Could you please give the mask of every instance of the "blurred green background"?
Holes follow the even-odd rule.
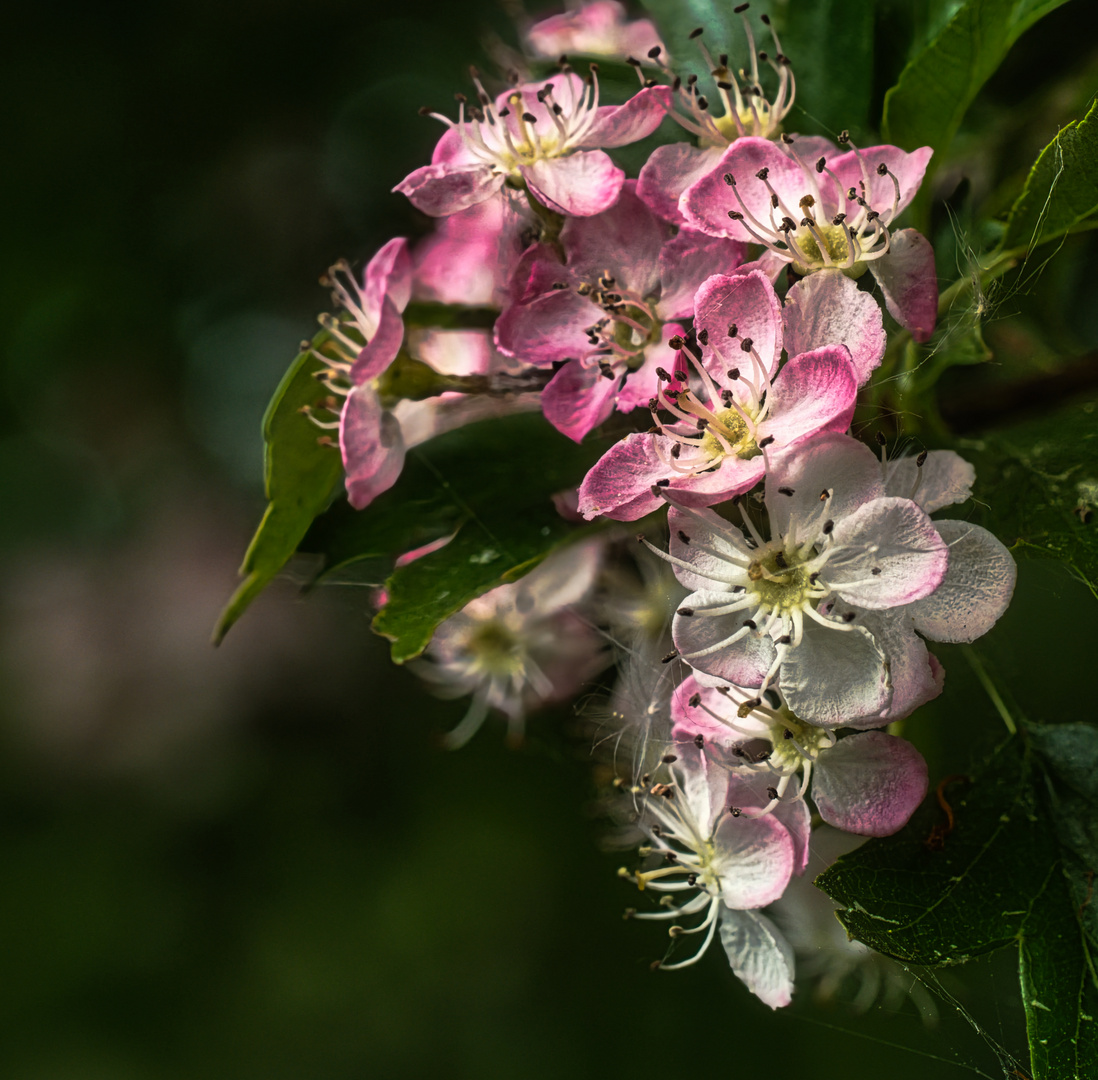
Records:
[[[999,1045],[1025,1058],[1013,953],[959,970],[945,982],[980,1030],[944,1000],[937,1031],[928,1035],[910,1001],[854,1015],[840,1003],[815,1006],[806,987],[790,1010],[774,1015],[736,983],[718,949],[688,973],[650,974],[663,946],[659,928],[620,921],[632,895],[613,873],[623,856],[602,851],[588,752],[568,712],[536,721],[527,747],[514,753],[491,726],[457,756],[435,750],[435,733],[457,722],[462,704],[433,702],[369,632],[369,595],[335,588],[301,599],[288,581],[264,596],[215,652],[207,638],[262,505],[259,423],[267,397],[327,298],[315,279],[338,256],[361,259],[392,235],[427,227],[389,188],[426,158],[440,130],[417,107],[447,108],[491,26],[506,35],[507,18],[488,4],[376,5],[333,0],[170,0],[162,5],[49,3],[9,7],[0,18],[8,48],[1,74],[9,135],[0,321],[5,379],[0,390],[0,740],[0,1076],[20,1080],[210,1077],[593,1077],[615,1073],[719,1070],[735,1076],[896,1077],[1002,1075]],[[1075,97],[1024,110],[1093,67],[1092,50],[1058,12],[1027,37],[973,114],[1023,166],[1071,113]],[[1012,321],[1027,375],[1057,365],[1034,348],[1054,324],[1076,358],[1094,350],[1093,244],[1079,237],[1025,297],[1047,324]],[[1080,603],[1081,587],[1056,566],[1025,563],[1013,625],[1023,629]],[[925,748],[942,767],[998,734],[988,707],[959,738],[930,724]],[[1002,370],[956,375],[956,394],[979,404]],[[1004,630],[999,663],[1032,657],[1030,638]],[[952,680],[972,682],[962,658],[943,654]]]

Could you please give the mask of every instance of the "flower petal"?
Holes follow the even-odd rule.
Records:
[[[577,360],[570,360],[559,369],[542,391],[541,398],[543,412],[547,420],[562,433],[578,443],[595,427],[604,421],[613,410],[618,379],[604,377],[597,364],[585,364]]]
[[[909,330],[915,342],[926,342],[932,335],[937,317],[938,289],[933,250],[927,239],[913,229],[906,229],[891,234],[891,246],[888,254],[870,263],[870,268],[881,288],[887,309],[900,325]]]
[[[920,187],[933,150],[929,145],[909,153],[894,146],[883,144],[845,153],[839,156],[828,157],[828,166],[844,189],[852,187],[865,190],[864,195],[869,208],[880,214],[886,224],[890,224],[912,200]],[[894,213],[892,209],[896,194],[896,186],[888,173],[881,175],[877,170],[883,163],[896,178],[899,188],[899,199]]]
[[[1017,571],[1015,562],[1006,547],[989,531],[979,526],[960,521],[942,520],[933,523],[949,550],[949,566],[943,581],[930,595],[912,605],[909,611],[917,630],[933,640],[948,642],[970,642],[986,633],[1004,612],[1013,594]]]
[[[782,894],[793,873],[793,842],[786,828],[771,815],[754,818],[745,814],[735,817],[726,812],[721,818],[712,837],[714,864],[720,874],[722,899],[729,907],[739,909],[762,907],[774,901]]]
[[[342,412],[339,435],[346,476],[346,487],[350,504],[357,509],[362,509],[395,483],[402,470],[405,454],[405,448],[399,422],[389,413],[383,410],[376,394],[370,386],[357,387],[348,395]]]
[[[680,196],[689,186],[709,173],[719,162],[723,151],[719,148],[698,148],[682,142],[657,147],[642,167],[638,178],[637,193],[655,214],[673,223],[682,224],[684,219],[679,209]]]
[[[380,318],[374,335],[358,354],[351,368],[351,379],[354,384],[359,385],[376,378],[388,368],[399,352],[404,334],[404,325],[402,317],[390,298],[386,296],[381,305]]]
[[[382,301],[387,296],[393,303],[398,312],[403,312],[411,297],[413,267],[408,242],[405,238],[396,238],[386,243],[368,263],[363,276],[364,284],[362,292],[364,313],[375,323],[380,317]]]
[[[602,150],[593,150],[557,158],[539,160],[520,169],[532,195],[547,208],[567,216],[583,217],[598,214],[612,206],[618,197],[624,182],[624,174]]]
[[[843,344],[849,349],[860,387],[879,365],[884,354],[886,339],[880,307],[869,293],[860,290],[854,281],[837,270],[821,270],[802,279],[787,291],[784,309],[785,348],[791,357],[827,345]]]
[[[692,572],[676,567],[676,576],[685,587],[698,591],[712,591],[746,583],[746,571],[736,572],[736,567],[745,567],[750,563],[752,556],[741,531],[712,510],[706,509],[681,509],[672,505],[668,517],[668,526],[671,534],[670,555],[691,565]]]
[[[495,338],[500,352],[529,364],[547,366],[559,361],[578,357],[590,351],[587,330],[601,316],[601,309],[569,287],[542,293],[525,302],[509,304],[495,323]],[[558,268],[558,277],[567,280],[562,268]]]
[[[790,1004],[793,990],[794,954],[790,944],[770,919],[756,911],[731,909],[726,906],[721,911],[720,938],[734,974],[764,1003],[774,1009]]]
[[[712,237],[688,228],[682,228],[674,238],[664,245],[659,257],[661,288],[659,307],[662,318],[689,318],[694,314],[695,295],[701,285],[712,275],[728,273],[742,263],[747,247],[738,241]]]
[[[790,708],[802,719],[819,726],[836,728],[854,719],[882,713],[889,705],[890,691],[886,657],[869,632],[862,627],[853,625],[848,629],[824,627],[806,619],[802,641],[789,649],[781,665],[780,684]]]
[[[919,751],[904,739],[878,731],[870,731],[841,738],[835,746],[820,755],[812,783],[812,796],[823,820],[847,832],[868,836],[889,836],[905,825],[926,794],[928,783],[927,765]]]
[[[423,167],[414,171],[392,190],[406,195],[415,207],[430,216],[442,217],[462,211],[483,201],[498,192],[505,180],[504,174],[495,171],[491,166],[482,164],[454,165],[443,163]]]
[[[797,356],[786,363],[773,383],[769,395],[769,417],[758,428],[759,438],[774,437],[776,451],[801,439],[824,431],[845,432],[849,427],[854,412],[857,386],[855,373],[847,351],[843,346],[831,346]]]
[[[621,147],[645,138],[656,130],[667,114],[672,104],[672,88],[665,86],[642,88],[622,106],[603,106],[598,108],[595,121],[583,136],[580,147]]]
[[[695,297],[695,325],[701,337],[709,337],[704,355],[708,367],[723,379],[727,368],[741,368],[747,380],[758,381],[755,363],[750,353],[742,350],[744,340],[750,340],[768,379],[777,368],[783,346],[782,333],[781,304],[771,283],[763,271],[755,270],[743,275],[713,275],[701,285]],[[729,336],[732,325],[736,327],[736,337]]]
[[[695,615],[687,616],[676,613],[672,626],[673,641],[681,656],[696,672],[709,678],[698,678],[712,686],[714,679],[746,687],[757,687],[761,685],[776,655],[774,644],[768,635],[743,627],[751,611],[747,609],[728,615],[713,616],[704,614],[705,610],[725,606],[736,598],[726,593],[696,592],[689,595],[680,608],[694,611]]]
[[[907,456],[887,461],[884,466],[886,495],[912,499],[929,514],[947,505],[962,503],[970,497],[975,477],[975,467],[953,451],[929,451],[920,467],[915,456]]]
[[[947,546],[925,512],[910,500],[884,497],[864,504],[850,514],[836,521],[832,535],[833,553],[821,575],[846,602],[870,609],[893,608],[926,597],[942,583],[950,558]]]

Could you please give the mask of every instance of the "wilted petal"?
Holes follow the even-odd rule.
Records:
[[[944,520],[933,523],[949,550],[949,566],[943,581],[930,595],[914,604],[908,610],[917,630],[933,640],[948,642],[970,642],[986,633],[1004,612],[1011,598],[1016,580],[1016,564],[1006,547],[992,534],[980,526],[961,521]]]
[[[521,171],[533,196],[549,209],[565,215],[579,217],[599,214],[614,204],[618,197],[625,179],[624,174],[604,152],[593,150],[556,158],[539,160],[528,166],[523,166]]]
[[[884,465],[886,495],[912,499],[929,514],[947,505],[962,503],[970,497],[975,477],[975,468],[954,451],[929,451],[920,467],[916,456],[908,456],[889,460]]]
[[[864,504],[850,514],[836,521],[833,533],[834,553],[827,565],[827,582],[845,601],[869,609],[892,608],[918,600],[931,594],[943,580],[950,557],[947,546],[924,511],[908,499],[885,497]]]
[[[787,292],[784,309],[785,348],[791,357],[828,345],[844,344],[848,349],[861,387],[884,358],[886,339],[880,308],[871,295],[859,289],[855,281],[838,271],[825,269],[809,275],[792,286]]]
[[[689,186],[709,173],[720,161],[722,151],[719,147],[699,148],[683,143],[676,143],[657,147],[639,172],[637,193],[655,214],[675,224],[682,224],[684,220],[679,208],[680,196]]]
[[[671,106],[672,92],[666,85],[640,89],[631,99],[621,106],[599,106],[594,122],[578,145],[582,147],[619,147],[633,143],[650,135],[658,128]]]
[[[399,422],[389,413],[384,411],[374,391],[366,386],[355,388],[347,397],[342,413],[339,435],[346,476],[346,485],[349,502],[357,509],[362,509],[395,483],[403,467],[405,449]]]
[[[835,746],[820,755],[812,783],[812,796],[823,820],[847,832],[868,836],[889,836],[904,826],[924,798],[928,784],[927,766],[920,752],[904,739],[878,731],[870,731],[841,738]]]
[[[764,1003],[774,1009],[789,1005],[793,990],[794,958],[792,947],[770,919],[756,911],[731,909],[726,906],[721,913],[720,937],[734,974]]]
[[[900,325],[910,331],[915,342],[926,342],[932,335],[937,317],[938,289],[933,250],[927,239],[913,229],[892,232],[890,252],[885,256],[870,262],[870,268],[881,288],[887,309]]]
[[[802,641],[788,650],[781,667],[780,684],[789,706],[801,719],[822,727],[838,727],[854,719],[880,714],[888,707],[891,692],[885,655],[868,631],[855,624],[846,629],[824,627],[806,619]]]
[[[571,359],[556,373],[542,391],[541,399],[544,416],[559,431],[578,443],[595,427],[604,421],[613,410],[618,379],[604,377],[597,364],[587,364]]]
[[[425,166],[414,171],[392,190],[407,196],[415,207],[430,216],[443,217],[469,208],[494,195],[503,185],[505,176],[487,164],[454,165],[444,163]]]

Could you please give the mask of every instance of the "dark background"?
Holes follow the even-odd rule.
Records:
[[[435,750],[434,735],[461,717],[461,703],[434,703],[370,633],[368,593],[328,588],[302,599],[289,581],[270,589],[215,652],[207,638],[262,505],[259,421],[268,396],[327,298],[315,279],[338,256],[361,259],[395,233],[418,234],[426,227],[389,188],[427,158],[440,129],[416,108],[449,108],[490,24],[507,33],[507,19],[487,4],[176,0],[162,4],[20,4],[0,17],[6,154],[0,335],[4,348],[0,416],[0,1076],[29,1080],[178,1077],[575,1077],[716,1070],[734,1076],[896,1077],[1000,1075],[995,1042],[1020,1055],[1025,1042],[1010,952],[946,979],[981,1035],[945,1000],[937,1033],[926,1034],[913,1004],[902,999],[857,1017],[839,1002],[817,1007],[805,986],[791,1010],[773,1015],[735,981],[717,949],[692,971],[654,976],[647,967],[663,951],[659,928],[620,921],[632,894],[613,874],[623,855],[602,852],[585,738],[566,712],[535,722],[526,748],[509,752],[491,724],[459,755]],[[1020,71],[1037,83],[1084,61],[1079,47],[1064,61],[1066,20],[1047,21],[981,105],[1011,147]],[[1080,301],[1092,250],[1079,240],[1047,290],[1077,356],[1093,347],[1094,305]],[[1051,568],[1023,572],[1021,620],[1074,593],[1067,575]],[[1033,129],[1046,141],[1062,118],[1050,108]]]

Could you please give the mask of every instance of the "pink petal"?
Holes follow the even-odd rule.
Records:
[[[604,421],[613,410],[618,378],[605,378],[597,364],[570,360],[560,368],[542,391],[541,398],[543,412],[547,420],[561,432],[577,443],[581,442],[587,433]]]
[[[758,908],[773,902],[782,894],[793,873],[793,842],[784,826],[771,815],[757,818],[724,814],[713,835],[714,859],[721,867],[721,897],[729,907],[737,909]]]
[[[568,216],[591,216],[608,209],[617,199],[624,182],[624,174],[602,150],[593,150],[547,160],[539,160],[521,170],[532,195],[549,209]]]
[[[672,101],[671,87],[657,86],[640,90],[622,106],[603,106],[598,108],[595,121],[585,134],[579,145],[583,147],[619,147],[630,144],[651,135],[659,126],[670,109]]]
[[[724,236],[749,242],[757,242],[757,237],[752,235],[751,217],[768,226],[771,220],[771,188],[775,191],[788,211],[797,214],[800,201],[805,195],[812,195],[818,205],[817,214],[832,213],[838,199],[835,185],[826,174],[807,174],[798,163],[768,140],[747,136],[733,142],[712,171],[686,189],[680,199],[680,209],[687,224],[715,236]],[[748,214],[746,221],[734,221],[727,216],[730,209]],[[755,175],[763,168],[768,170],[769,187]],[[724,181],[725,174],[731,175],[736,182],[734,189]]]
[[[924,511],[909,500],[883,496],[866,503],[848,515],[836,520],[832,538],[838,553],[825,572],[826,580],[846,602],[870,609],[880,609],[900,606],[928,596],[943,581],[950,558],[949,549]]]
[[[402,471],[405,449],[399,423],[389,412],[384,412],[374,391],[368,387],[356,387],[348,396],[342,413],[339,435],[346,476],[347,497],[354,508],[362,509],[394,484]]]
[[[431,161],[432,165],[448,164],[455,165],[466,165],[477,164],[479,159],[469,150],[469,146],[462,134],[462,127],[454,123],[440,138],[433,151]]]
[[[772,812],[786,828],[794,844],[794,874],[803,874],[809,864],[811,833],[811,812],[800,790],[800,778],[794,777],[779,803]]]
[[[949,566],[943,581],[933,593],[913,604],[909,611],[917,630],[933,640],[949,642],[970,642],[987,632],[1004,612],[1012,596],[1016,580],[1016,564],[1006,547],[986,529],[966,522],[943,520],[933,523],[949,550]]]
[[[637,188],[638,195],[654,213],[675,224],[683,224],[684,220],[679,208],[680,196],[689,186],[709,173],[720,161],[722,151],[719,147],[697,148],[685,143],[677,143],[656,148],[640,171]]]
[[[916,342],[925,342],[932,336],[937,316],[938,290],[933,251],[929,242],[919,233],[911,228],[891,233],[891,247],[888,255],[870,262],[870,269],[881,288],[887,309],[900,325],[909,330]]]
[[[866,836],[889,836],[905,825],[924,798],[928,785],[927,765],[919,751],[904,739],[878,731],[870,731],[841,738],[836,746],[820,754],[812,784],[812,796],[823,820],[844,831]]]
[[[856,402],[856,377],[847,350],[842,347],[831,346],[797,356],[785,364],[772,384],[768,399],[770,406],[769,418],[758,428],[760,438],[774,437],[776,448],[791,445],[799,440],[824,431],[844,432],[849,428]]]
[[[352,365],[351,378],[356,385],[360,385],[377,377],[386,370],[398,354],[404,336],[404,326],[402,317],[390,298],[386,295],[381,306],[380,320],[373,337],[360,352]]]
[[[735,910],[725,907],[721,913],[720,938],[733,972],[763,1003],[774,1009],[789,1005],[793,994],[794,954],[790,944],[770,919],[754,910]]]
[[[551,290],[525,303],[510,304],[495,323],[496,343],[501,352],[529,364],[544,366],[563,360],[574,359],[586,354],[591,349],[586,332],[602,315],[602,310],[572,289]]]
[[[715,688],[701,684],[693,675],[688,675],[671,695],[672,740],[677,752],[688,743],[692,745],[697,734],[703,735],[703,746],[727,749],[751,738],[768,739],[770,732],[770,725],[752,715],[742,719],[738,717],[735,703]],[[728,717],[735,728],[716,719],[714,715]],[[698,705],[691,704],[697,697]]]
[[[498,192],[506,177],[489,166],[480,164],[454,165],[443,163],[423,167],[414,171],[392,190],[405,194],[415,207],[430,216],[443,217],[466,209],[483,201]]]
[[[661,329],[661,343],[646,350],[644,360],[640,368],[630,372],[619,392],[616,406],[618,411],[626,413],[640,407],[646,407],[648,403],[656,394],[661,380],[657,372],[664,362],[671,337],[684,334],[684,327],[674,322],[664,324]]]
[[[743,341],[750,338],[754,350],[765,367],[766,377],[772,376],[778,365],[782,349],[781,304],[769,280],[761,271],[753,271],[745,275],[714,275],[702,284],[695,297],[695,324],[700,336],[707,333],[706,364],[723,376],[726,368],[741,368],[749,379],[759,381],[752,356],[741,349]],[[734,324],[737,331],[736,337],[729,337],[729,331]]]
[[[370,261],[364,271],[363,310],[373,323],[379,319],[383,298],[388,296],[399,313],[403,311],[411,297],[413,267],[407,239],[397,237],[385,244]]]
[[[933,151],[931,147],[923,147],[910,154],[891,145],[879,145],[835,156],[827,156],[827,166],[835,175],[844,189],[855,187],[861,192],[866,187],[865,198],[870,208],[881,214],[886,225],[892,222],[911,201],[919,189]],[[899,182],[900,197],[897,207],[893,212],[896,189],[891,176],[878,174],[878,164],[885,164]]]
[[[742,264],[747,248],[738,241],[712,237],[688,228],[682,228],[674,238],[664,245],[659,255],[659,263],[661,287],[659,309],[663,318],[690,318],[694,313],[695,294],[705,280],[713,275],[727,274]]]
[[[882,714],[889,704],[890,694],[886,657],[867,630],[854,624],[849,630],[828,628],[806,619],[801,643],[789,649],[781,665],[780,684],[789,706],[800,718],[813,724],[829,728],[844,725],[853,719]]]
[[[568,267],[578,278],[590,281],[608,272],[626,289],[647,296],[654,292],[659,282],[660,255],[670,229],[651,213],[635,193],[635,181],[626,180],[614,205],[596,216],[569,218],[561,232],[561,242],[566,252]]]
[[[880,463],[870,449],[850,436],[828,432],[775,456],[767,477],[765,497],[773,528],[783,536],[788,530],[791,517],[804,524],[816,521],[821,525],[826,518],[836,520],[849,514],[858,506],[883,494]],[[781,493],[782,488],[794,490],[792,497]],[[822,501],[819,496],[826,490],[831,497]]]
[[[929,514],[947,505],[961,503],[970,498],[976,470],[956,452],[946,451],[929,451],[921,467],[916,456],[908,456],[887,461],[884,466],[886,494],[913,500]]]
[[[806,277],[791,287],[786,294],[784,313],[785,345],[790,357],[827,345],[844,345],[849,349],[860,386],[865,384],[873,370],[879,366],[885,350],[886,339],[881,312],[872,295],[859,289],[856,282],[836,270],[821,270]]]
[[[913,630],[907,609],[877,611],[858,611],[857,622],[869,631],[888,659],[892,693],[889,707],[884,715],[866,716],[864,725],[852,722],[851,726],[878,727],[884,720],[891,721],[905,718],[917,708],[936,697],[942,692],[944,679],[940,665],[936,664],[921,638]],[[833,614],[837,615],[849,609],[837,605]]]
[[[741,611],[730,615],[712,616],[697,614],[688,617],[675,613],[672,629],[673,641],[681,656],[696,672],[744,687],[759,687],[776,655],[770,636],[750,630],[736,641],[727,641],[741,631],[750,611]],[[725,605],[734,599],[728,592],[696,592],[687,597],[681,608],[698,612]]]

